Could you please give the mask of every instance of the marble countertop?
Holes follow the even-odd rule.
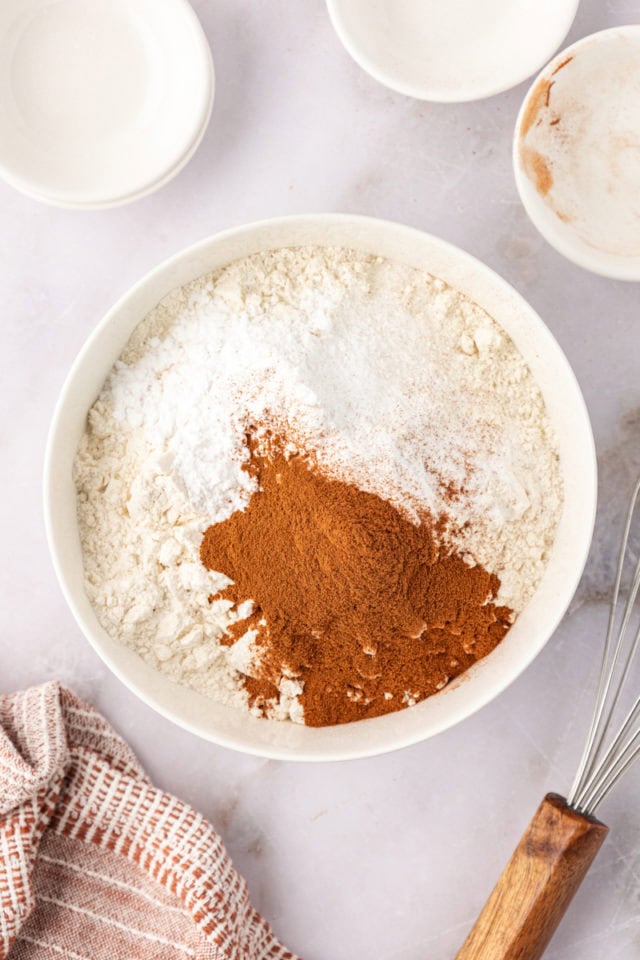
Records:
[[[40,206],[0,184],[2,349],[0,357],[3,558],[1,584],[4,625],[0,637],[0,693],[57,677],[97,705],[131,743],[157,784],[190,801],[217,825],[259,908],[285,943],[309,960],[445,960],[453,956],[545,790],[567,790],[585,732],[604,629],[618,518],[640,464],[640,325],[638,288],[587,274],[556,255],[531,226],[516,195],[510,164],[511,131],[527,84],[492,99],[469,105],[431,105],[393,94],[353,64],[334,35],[322,0],[293,4],[278,0],[200,0],[194,3],[213,46],[218,84],[212,124],[196,157],[176,180],[152,197],[110,212],[78,213]],[[356,212],[399,220],[441,235],[481,258],[511,282],[539,311],[567,353],[587,397],[601,463],[601,506],[591,560],[572,609],[541,656],[505,694],[461,726],[413,748],[371,760],[314,766],[253,759],[202,742],[156,715],[117,682],[87,645],[64,603],[48,557],[40,506],[43,451],[52,408],[68,368],[89,332],[112,302],[148,269],[183,246],[223,227],[273,215],[317,211]],[[631,960],[640,954],[640,765],[600,810],[612,833],[548,953],[551,960]],[[640,2],[583,0],[569,41],[601,28],[640,20]]]

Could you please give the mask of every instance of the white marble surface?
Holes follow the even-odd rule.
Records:
[[[531,813],[548,787],[566,791],[585,729],[606,613],[602,597],[608,585],[617,514],[640,462],[640,299],[638,287],[594,277],[565,262],[536,234],[518,201],[510,167],[510,135],[525,86],[479,104],[446,106],[423,104],[389,92],[363,73],[339,46],[321,0],[293,4],[280,0],[200,0],[196,5],[214,50],[219,84],[211,127],[195,159],[179,177],[157,195],[116,211],[86,214],[42,207],[0,184],[0,301],[3,333],[0,366],[2,473],[2,630],[0,636],[0,693],[58,677],[98,705],[133,745],[156,782],[192,802],[218,826],[258,905],[290,947],[309,960],[444,960],[453,956]],[[63,378],[83,340],[109,305],[141,274],[178,248],[222,227],[270,215],[326,210],[351,211],[397,219],[434,232],[479,256],[511,281],[536,307],[563,345],[586,394],[601,459],[601,513],[592,560],[573,609],[539,659],[504,695],[469,721],[430,742],[376,760],[320,766],[285,764],[244,757],[203,743],[155,715],[115,680],[88,647],[65,606],[47,555],[40,504],[42,458],[48,423]],[[601,810],[612,834],[549,951],[549,960],[631,960],[640,955],[640,767]],[[640,2],[583,0],[570,40],[613,24],[640,21]]]

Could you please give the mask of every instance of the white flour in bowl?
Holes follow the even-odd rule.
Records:
[[[561,510],[562,487],[556,443],[540,393],[524,360],[501,328],[475,303],[423,271],[344,249],[299,248],[271,251],[239,261],[170,295],[136,330],[91,411],[76,461],[75,473],[87,592],[104,627],[173,679],[226,702],[247,703],[242,681],[255,657],[250,633],[230,648],[220,642],[227,627],[250,611],[232,611],[229,601],[207,602],[228,580],[204,570],[198,549],[206,527],[247,506],[255,483],[243,468],[247,458],[245,432],[264,423],[289,436],[299,449],[312,449],[324,472],[383,498],[415,520],[420,509],[449,516],[451,546],[501,579],[499,602],[519,613],[536,588],[546,564]],[[278,715],[302,720],[296,680],[284,680]]]

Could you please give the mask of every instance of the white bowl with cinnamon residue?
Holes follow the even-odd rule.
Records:
[[[44,486],[46,527],[54,565],[64,593],[77,622],[102,659],[127,686],[158,712],[207,740],[248,753],[280,759],[326,761],[374,755],[421,741],[468,717],[507,687],[542,649],[565,612],[581,575],[591,540],[596,500],[596,467],[592,432],[582,395],[567,360],[544,323],[514,289],[481,262],[439,239],[399,224],[350,215],[312,215],[264,221],[217,234],[177,254],[142,279],[109,311],[86,343],[67,378],[52,423],[46,456]],[[78,530],[76,490],[71,469],[88,412],[135,327],[166,294],[194,279],[238,259],[269,249],[303,245],[345,247],[388,258],[432,273],[480,305],[505,329],[526,361],[540,389],[557,436],[565,497],[554,546],[538,589],[497,649],[440,692],[412,707],[378,717],[330,727],[312,727],[253,716],[249,712],[218,703],[171,681],[105,632],[85,592],[82,552]]]
[[[515,128],[513,158],[517,187],[529,217],[546,240],[561,254],[588,271],[621,280],[640,281],[640,24],[605,30],[584,38],[559,53],[542,71],[525,97]]]

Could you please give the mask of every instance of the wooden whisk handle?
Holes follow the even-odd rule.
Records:
[[[606,826],[594,818],[577,812],[568,806],[565,799],[555,794],[548,794],[539,807],[459,953],[456,960],[539,960],[594,859],[608,831]]]

